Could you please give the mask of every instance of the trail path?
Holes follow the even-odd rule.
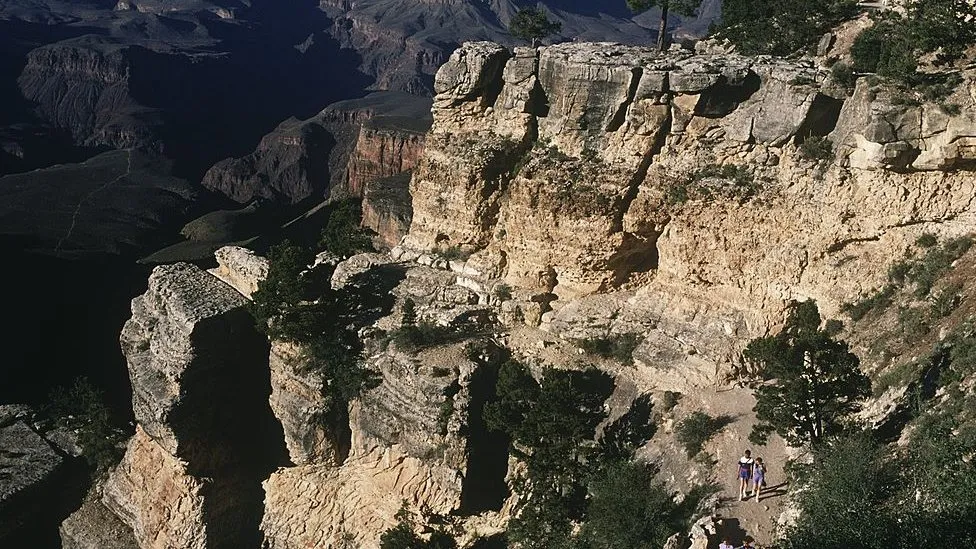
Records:
[[[705,446],[705,450],[713,455],[717,462],[713,468],[715,479],[723,488],[719,513],[723,519],[724,534],[732,537],[732,541],[738,545],[745,535],[752,536],[761,547],[776,540],[776,523],[783,509],[787,487],[787,479],[783,469],[787,458],[787,447],[780,437],[772,436],[766,446],[753,446],[747,438],[755,422],[752,410],[755,403],[751,390],[742,388],[708,388],[697,394],[689,394],[679,406],[677,412],[701,409],[713,416],[731,416],[734,420],[718,433]],[[739,501],[738,495],[737,462],[745,449],[751,449],[753,457],[762,457],[767,467],[766,479],[767,485],[758,504],[753,497],[745,501]]]

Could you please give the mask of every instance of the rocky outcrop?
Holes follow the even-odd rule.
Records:
[[[265,482],[266,501],[262,526],[268,546],[278,549],[338,545],[343,542],[366,548],[377,548],[380,534],[397,522],[394,517],[405,501],[409,507],[444,514],[500,509],[506,496],[504,477],[508,461],[502,451],[500,465],[470,462],[473,445],[490,444],[504,449],[504,441],[488,440],[481,418],[481,408],[493,383],[501,352],[491,344],[467,337],[458,342],[423,350],[399,349],[394,342],[368,359],[368,367],[379,375],[379,383],[350,405],[348,456],[337,463],[332,455],[307,451],[314,436],[288,443],[297,467],[280,469]],[[415,299],[423,318],[469,322],[477,300],[472,291],[455,286],[452,274],[416,265],[410,266],[392,292]],[[333,286],[352,292],[360,285],[376,290],[368,275],[398,266],[380,254],[352,257],[335,269]],[[301,393],[286,386],[283,393],[294,397],[272,405],[280,415],[290,407],[295,418],[306,412],[314,391],[297,400]],[[396,314],[379,319],[377,326],[392,327],[397,321]],[[445,296],[467,293],[468,299],[448,301]]]
[[[139,549],[131,529],[104,506],[98,494],[93,491],[88,496],[80,508],[69,516],[61,525],[59,529],[63,549]]]
[[[239,292],[246,297],[250,297],[258,288],[258,283],[267,277],[269,266],[267,259],[256,255],[253,251],[235,246],[226,246],[217,250],[214,254],[218,267],[209,271],[213,275]]]
[[[137,432],[128,444],[122,463],[110,474],[103,487],[103,504],[131,528],[140,547],[184,547],[191,548],[256,546],[261,505],[260,482],[281,459],[280,427],[276,434],[266,402],[269,389],[266,345],[254,330],[253,321],[244,309],[245,299],[233,289],[198,268],[186,263],[155,268],[146,294],[132,301],[133,316],[123,328],[122,343],[129,367]]]
[[[410,129],[396,127],[391,120],[385,120],[386,128],[376,128],[372,122],[363,125],[348,164],[347,173],[347,189],[352,196],[362,196],[369,182],[411,171],[419,160],[423,152],[424,134],[430,127],[411,121],[415,129],[422,129],[421,133],[415,133]]]
[[[435,78],[434,124],[411,183],[414,216],[403,248],[420,252],[474,254],[465,262],[449,262],[452,270],[485,295],[501,281],[515,288],[516,315],[567,337],[604,337],[615,333],[640,332],[643,342],[636,355],[640,365],[675,372],[675,383],[703,383],[722,377],[744,342],[779,322],[784,305],[792,299],[816,298],[827,315],[836,315],[840,306],[882,283],[888,266],[924,231],[950,236],[971,230],[973,185],[967,169],[974,103],[967,91],[976,73],[964,70],[962,87],[952,96],[961,114],[949,116],[935,105],[901,106],[861,81],[852,97],[839,96],[824,84],[827,75],[811,62],[673,51],[663,55],[641,47],[574,43],[512,52],[492,43],[469,43],[454,53]],[[818,160],[802,149],[806,140],[826,140],[828,151]]]
[[[59,475],[64,467],[64,460],[47,441],[26,423],[27,417],[13,406],[0,406],[0,542],[13,543],[18,540],[22,530],[31,527],[41,509],[52,504],[48,500],[60,481]]]
[[[423,134],[429,126],[429,99],[393,92],[377,92],[362,99],[339,102],[329,106],[313,118],[306,120],[288,119],[263,138],[254,152],[241,158],[229,158],[216,163],[203,178],[202,185],[242,203],[258,197],[286,203],[296,203],[309,198],[321,199],[327,196],[361,196],[363,183],[372,178],[396,174],[411,168],[422,150]]]

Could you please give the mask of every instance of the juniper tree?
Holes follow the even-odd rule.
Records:
[[[562,27],[561,23],[549,20],[547,16],[542,10],[535,8],[525,8],[519,10],[513,17],[510,23],[509,28],[510,33],[517,38],[530,41],[533,47],[537,46],[540,40],[550,35],[560,32]]]
[[[627,0],[628,7],[635,13],[642,13],[653,7],[660,7],[661,13],[657,45],[660,51],[664,51],[667,46],[667,22],[670,11],[685,16],[693,16],[701,4],[701,0]]]
[[[859,370],[859,358],[850,352],[847,342],[833,338],[833,332],[821,328],[821,317],[815,301],[791,303],[785,325],[778,334],[752,340],[742,354],[759,380],[755,393],[757,401],[754,410],[759,421],[749,438],[755,443],[762,444],[770,432],[775,431],[791,444],[816,443],[828,435],[840,431],[846,418],[859,409],[859,401],[870,393],[870,380]]]

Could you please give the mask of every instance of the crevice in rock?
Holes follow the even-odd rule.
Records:
[[[619,105],[616,112],[608,124],[606,130],[608,133],[617,131],[622,126],[626,119],[626,115],[629,108],[633,102],[643,74],[643,69],[639,67],[633,69],[630,83],[626,100]]]
[[[192,395],[199,404],[185,408],[187,417],[202,410],[212,410],[213,417],[202,424],[192,457],[186,459],[188,473],[205,480],[202,492],[204,521],[210,546],[217,548],[258,547],[261,542],[260,523],[263,513],[264,492],[261,483],[277,468],[289,463],[283,430],[270,408],[271,381],[268,361],[269,346],[265,338],[255,330],[250,315],[242,309],[222,317],[201,322],[194,331],[193,338],[209,341],[225,340],[227,347],[223,350],[198,344],[198,348],[222,362],[227,374],[218,382],[200,380],[201,388],[194,385]],[[184,417],[184,421],[191,425],[195,418]],[[204,382],[211,386],[211,390],[202,390]]]
[[[623,219],[630,206],[637,196],[641,185],[646,178],[654,159],[663,149],[666,143],[667,137],[671,132],[673,120],[670,108],[668,114],[655,137],[653,144],[645,154],[632,178],[616,212],[613,226],[615,232],[623,232]]]
[[[479,360],[479,366],[472,376],[469,387],[470,397],[468,408],[467,432],[468,444],[468,460],[462,485],[460,515],[473,515],[486,511],[499,511],[508,495],[508,489],[505,479],[508,467],[508,450],[510,442],[506,434],[488,429],[484,419],[484,409],[486,404],[494,400],[496,396],[496,385],[499,367],[508,354],[503,350],[491,344],[486,349],[487,359]]]
[[[741,85],[731,85],[725,82],[712,86],[703,91],[694,111],[694,115],[709,118],[721,118],[727,116],[737,109],[739,105],[751,98],[761,88],[761,79],[757,74],[750,72]]]
[[[851,244],[867,242],[875,242],[880,240],[880,236],[869,236],[871,237],[851,238],[845,239],[835,243],[828,247],[826,251],[827,254],[831,254],[840,251]]]
[[[881,440],[889,443],[897,441],[905,428],[919,413],[920,405],[934,397],[939,387],[938,380],[942,370],[949,367],[951,361],[949,348],[943,348],[931,358],[929,363],[922,369],[917,378],[909,383],[904,394],[891,413],[887,414],[881,422],[875,426],[875,432]]]
[[[797,131],[796,138],[796,145],[802,144],[809,137],[824,137],[831,133],[837,124],[844,101],[821,94],[817,94],[812,103],[806,118]]]

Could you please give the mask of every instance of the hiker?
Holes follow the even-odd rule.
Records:
[[[718,549],[735,549],[735,546],[733,545],[728,537],[724,537],[722,542],[719,546]]]
[[[747,499],[749,483],[753,475],[753,468],[754,462],[751,456],[751,451],[747,449],[739,460],[737,466],[737,474],[740,484],[740,501]]]
[[[756,494],[755,501],[760,502],[760,495],[762,487],[765,485],[765,477],[764,477],[766,470],[762,457],[756,457],[753,469],[753,479],[754,489]]]

